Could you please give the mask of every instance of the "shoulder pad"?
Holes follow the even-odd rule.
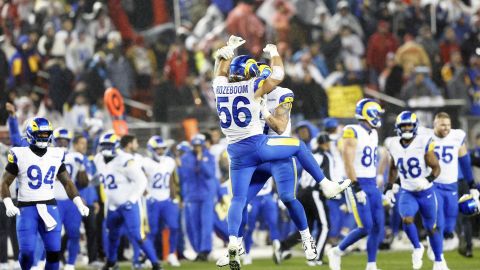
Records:
[[[10,149],[12,150],[9,150],[9,152],[7,156],[8,163],[12,163],[16,164],[17,162],[17,158],[14,152],[15,151],[11,151],[14,149]]]
[[[342,138],[357,138],[357,133],[353,126],[345,126],[343,130]]]

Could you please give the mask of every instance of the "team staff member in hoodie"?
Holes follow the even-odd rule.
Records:
[[[219,181],[215,177],[215,158],[205,147],[205,140],[203,135],[196,135],[191,141],[193,150],[184,154],[181,158],[181,165],[178,169],[181,177],[180,181],[185,183],[181,186],[185,187],[184,196],[187,226],[187,233],[194,250],[198,253],[197,260],[206,261],[209,254],[212,248],[211,236],[213,231],[214,215],[214,200],[217,188],[215,181]]]

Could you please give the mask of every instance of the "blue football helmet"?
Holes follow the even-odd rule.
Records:
[[[192,138],[190,143],[192,146],[199,145],[204,146],[205,144],[205,136],[202,134],[198,134],[196,135]]]
[[[260,73],[259,77],[261,77],[265,79],[269,77],[271,75],[272,71],[271,67],[267,64],[263,62],[257,62],[257,65],[259,69],[259,73]]]
[[[395,130],[398,136],[399,136],[404,139],[409,140],[415,137],[416,136],[419,124],[416,114],[410,111],[403,111],[397,116],[395,124]],[[412,125],[414,128],[408,131],[404,131],[400,128],[404,125]]]
[[[471,194],[464,194],[459,200],[459,209],[462,214],[469,216],[477,215],[480,214],[480,207],[479,202],[474,199]]]
[[[161,136],[155,135],[150,138],[147,143],[147,147],[148,151],[152,154],[154,158],[158,160],[160,156],[158,155],[156,150],[159,148],[167,148],[167,144],[166,143]]]
[[[106,132],[100,136],[99,143],[99,152],[105,157],[115,157],[117,154],[117,150],[120,146],[120,141],[118,136],[112,132]]]
[[[51,141],[52,140],[53,128],[50,122],[45,118],[40,117],[36,117],[29,121],[26,128],[26,134],[27,140],[30,145],[34,145],[40,148],[47,148]]]
[[[190,151],[191,149],[191,147],[188,141],[183,141],[179,143],[178,143],[176,147],[177,151],[181,151],[185,153]]]
[[[361,100],[356,104],[355,118],[360,120],[364,120],[368,122],[372,127],[377,128],[381,127],[381,115],[382,115],[384,111],[381,107],[379,103],[373,99],[366,98]]]
[[[73,137],[73,136],[72,132],[65,128],[61,127],[57,128],[53,131],[53,136],[56,146],[63,147],[68,147],[68,145],[71,141]],[[62,145],[61,139],[65,140],[67,141],[67,145]]]
[[[243,81],[260,75],[260,72],[257,63],[255,59],[248,55],[241,55],[234,57],[230,64],[229,73],[229,77],[230,81]]]

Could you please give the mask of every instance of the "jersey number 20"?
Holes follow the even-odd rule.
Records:
[[[41,170],[39,166],[35,165],[31,165],[27,170],[27,176],[29,180],[28,184],[31,189],[38,189],[41,187],[42,183],[46,184],[51,185],[51,188],[53,188],[54,179],[55,175],[55,170],[56,170],[55,166],[51,166],[47,172],[47,173],[44,178]]]
[[[161,173],[158,173],[154,175],[154,181],[152,187],[156,189],[167,189],[169,188],[170,180],[170,173],[166,173],[162,175]]]
[[[232,117],[235,124],[239,127],[246,127],[251,121],[252,115],[249,109],[245,107],[238,107],[239,103],[241,102],[245,105],[250,104],[250,102],[247,97],[242,96],[238,96],[233,99],[232,108],[231,113],[228,107],[224,106],[223,107],[221,103],[229,102],[229,97],[217,97],[217,109],[218,115],[225,114],[225,121],[221,120],[220,124],[222,128],[229,128],[232,123]],[[239,117],[240,113],[243,113],[245,118],[243,121]]]

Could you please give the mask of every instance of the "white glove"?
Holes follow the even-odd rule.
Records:
[[[263,117],[263,119],[267,119],[271,114],[268,109],[267,104],[267,95],[264,95],[260,100],[260,110]]]
[[[4,205],[5,203],[6,211],[6,215],[9,217],[13,217],[20,214],[20,210],[14,205],[12,199],[9,197],[7,197],[3,199]]]
[[[245,43],[246,41],[241,37],[233,35],[231,35],[227,43],[227,46],[232,47],[230,48],[235,49],[239,47]]]
[[[391,207],[393,207],[396,201],[395,196],[395,194],[393,190],[389,190],[385,192],[384,198]]]
[[[473,188],[471,190],[470,188],[470,193],[474,200],[479,201],[480,192],[477,189]]]
[[[234,57],[234,52],[232,47],[228,46],[225,46],[217,50],[216,57],[218,59],[223,59],[228,60]]]
[[[360,191],[358,191],[355,195],[356,198],[358,203],[365,205],[366,205],[367,201],[367,197],[366,193],[362,190]]]
[[[384,176],[382,174],[378,174],[376,177],[376,181],[377,187],[382,187],[384,182]]]
[[[82,216],[88,216],[89,214],[89,208],[86,206],[84,204],[82,200],[79,196],[76,196],[73,200],[74,203]]]
[[[394,194],[398,193],[400,190],[400,185],[395,183],[395,185],[394,183],[392,187],[391,191],[392,190]]]
[[[279,56],[278,49],[277,51],[277,46],[273,44],[267,44],[263,49],[264,52],[269,54],[271,56],[269,57]]]

